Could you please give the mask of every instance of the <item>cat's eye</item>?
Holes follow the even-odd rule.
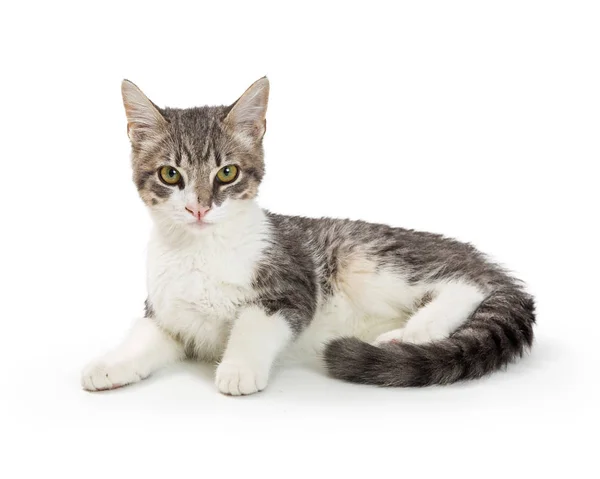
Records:
[[[236,179],[240,170],[234,165],[227,165],[222,168],[218,171],[216,176],[219,182],[225,184],[230,183]]]
[[[161,180],[165,183],[169,185],[177,185],[181,180],[181,175],[179,171],[175,168],[171,166],[162,166],[159,171],[159,176]]]

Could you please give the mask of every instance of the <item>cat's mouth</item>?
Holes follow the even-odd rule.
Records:
[[[188,225],[195,230],[203,229],[211,225],[211,223],[203,220],[198,220],[190,222],[189,221]]]

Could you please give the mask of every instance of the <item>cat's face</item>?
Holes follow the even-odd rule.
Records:
[[[256,196],[264,171],[262,140],[265,130],[265,117],[268,99],[269,83],[265,77],[256,82],[230,107],[205,107],[185,109],[158,108],[132,83],[126,80],[121,85],[128,122],[128,133],[132,146],[133,178],[142,199],[149,208],[156,220],[169,225],[182,225],[198,231],[233,218],[250,201]]]

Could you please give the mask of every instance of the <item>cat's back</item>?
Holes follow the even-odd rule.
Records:
[[[372,223],[361,220],[323,217],[319,218],[314,218],[299,216],[288,216],[267,212],[268,217],[274,227],[276,237],[292,246],[309,251],[342,249],[348,251],[368,249],[371,254],[378,255],[385,255],[390,252],[396,254],[402,251],[407,252],[413,248],[421,250],[425,246],[432,246],[459,249],[470,248],[470,246],[438,234],[419,231],[377,223]]]
[[[438,234],[359,220],[331,218],[313,218],[297,216],[289,216],[267,213],[280,240],[285,244],[289,251],[310,256],[316,269],[323,276],[328,277],[347,262],[359,257],[373,263],[377,267],[391,268],[402,273],[409,280],[418,280],[434,276],[451,276],[458,272],[477,280],[493,281],[497,276],[502,275],[501,269],[491,262],[472,245]]]

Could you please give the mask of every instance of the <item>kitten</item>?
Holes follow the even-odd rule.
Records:
[[[532,346],[535,302],[521,284],[471,246],[439,235],[356,221],[282,216],[260,209],[255,200],[264,172],[262,139],[265,133],[269,83],[266,77],[254,83],[233,105],[184,109],[158,108],[131,82],[124,80],[122,91],[132,149],[133,179],[155,225],[149,243],[147,270],[148,295],[144,317],[136,321],[121,345],[83,369],[82,386],[89,391],[112,389],[142,380],[159,368],[188,357],[217,362],[216,383],[218,390],[229,395],[251,394],[266,388],[274,361],[284,352],[322,358],[331,376],[350,381],[383,386],[423,386],[476,378],[502,367]]]

